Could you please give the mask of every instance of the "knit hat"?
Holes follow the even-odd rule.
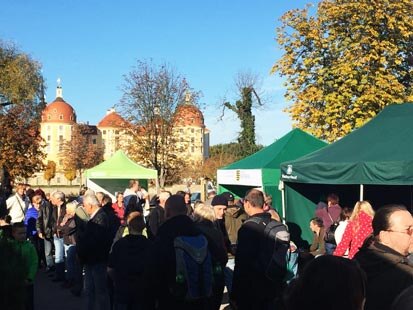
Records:
[[[232,193],[228,192],[225,192],[220,195],[224,196],[227,200],[229,202],[233,202],[234,200],[234,195]]]
[[[218,195],[217,195],[212,199],[211,206],[221,205],[228,206],[228,199],[222,194]]]

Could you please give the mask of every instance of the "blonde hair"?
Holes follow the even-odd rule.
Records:
[[[196,222],[199,222],[204,220],[208,220],[212,222],[216,220],[215,213],[213,207],[205,205],[206,204],[200,203],[199,203],[194,210],[194,214],[193,214],[195,223]]]
[[[362,211],[364,212],[373,218],[375,213],[371,205],[368,201],[358,201],[355,205],[352,213],[349,219],[349,221],[353,221],[355,225],[354,226],[354,231],[357,232],[359,228],[359,224],[358,220],[360,212]]]
[[[66,212],[69,213],[73,213],[73,215],[76,211],[76,210],[78,203],[76,201],[72,201],[72,202],[66,204]]]

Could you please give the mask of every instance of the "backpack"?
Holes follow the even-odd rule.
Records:
[[[253,222],[259,225],[265,225],[264,233],[264,237],[261,244],[261,250],[256,261],[257,269],[262,271],[267,278],[272,281],[278,281],[283,280],[287,277],[288,265],[288,252],[290,245],[290,235],[287,226],[282,223],[272,219],[267,223],[262,219],[258,217],[251,217],[243,223]]]
[[[194,236],[179,236],[174,239],[174,245],[176,261],[176,274],[175,281],[170,288],[171,293],[178,299],[187,302],[194,302],[204,300],[211,297],[213,295],[214,279],[214,274],[222,272],[220,266],[214,267],[211,254],[208,248],[208,242],[204,235],[198,235]]]

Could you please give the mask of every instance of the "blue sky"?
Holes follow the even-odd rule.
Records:
[[[23,51],[30,54],[43,65],[43,72],[47,85],[47,101],[51,102],[55,97],[56,79],[61,77],[64,97],[75,109],[79,120],[95,124],[104,117],[106,110],[117,104],[122,94],[120,90],[124,75],[130,72],[138,59],[143,60],[151,58],[158,63],[167,62],[186,78],[191,87],[203,93],[205,124],[211,131],[211,144],[234,142],[239,131],[239,123],[235,115],[227,111],[222,122],[218,120],[221,112],[219,105],[224,97],[231,100],[235,99],[234,77],[239,71],[250,70],[260,75],[263,80],[262,87],[271,99],[263,110],[255,111],[257,142],[266,145],[286,134],[291,128],[290,118],[283,110],[287,104],[283,97],[282,79],[270,75],[271,66],[282,55],[275,41],[275,29],[283,13],[290,9],[303,7],[308,1],[267,0],[247,1],[242,0],[200,1],[155,1],[122,0],[114,1],[90,0],[72,0],[12,1],[0,0],[1,7],[0,20],[0,39],[13,42]]]

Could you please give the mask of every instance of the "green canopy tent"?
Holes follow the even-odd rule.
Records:
[[[141,185],[147,189],[147,179],[157,179],[157,171],[154,169],[149,169],[139,165],[130,159],[122,150],[118,150],[111,158],[94,167],[85,171],[86,179],[86,186],[96,191],[101,191],[110,195],[113,199],[116,192],[123,192],[128,185],[130,179],[138,179]]]
[[[303,234],[306,240],[310,240],[311,232],[307,229],[309,220],[314,214],[315,204],[320,200],[320,196],[333,192],[339,195],[341,205],[353,207],[357,200],[369,200],[375,208],[390,203],[402,203],[411,208],[413,203],[413,103],[391,105],[385,108],[378,115],[363,126],[345,137],[322,149],[297,159],[281,163],[281,179],[285,193],[286,213],[287,221],[295,223],[299,226],[305,228]]]
[[[279,166],[281,162],[294,159],[324,147],[326,143],[314,137],[299,129],[294,129],[275,142],[259,151],[245,158],[220,169],[217,172],[218,192],[229,191],[239,197],[243,197],[248,189],[255,188],[260,188],[265,192],[272,195],[273,199],[273,204],[281,215],[283,214],[281,207],[281,194],[278,189],[278,185],[280,177],[280,170]]]

